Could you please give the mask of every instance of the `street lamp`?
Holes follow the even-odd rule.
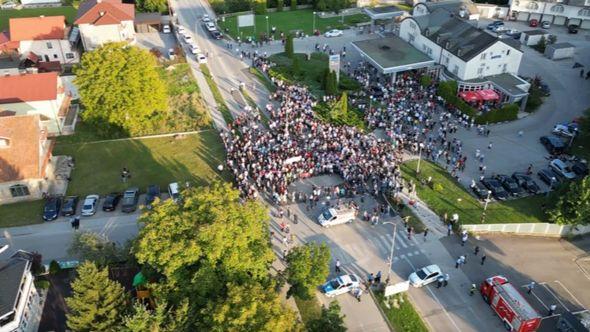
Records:
[[[313,14],[313,21],[312,19],[313,23],[312,34],[315,34],[315,17],[317,12],[314,11]]]
[[[369,108],[369,112],[370,111],[372,107],[372,103],[374,98],[371,94],[369,97],[370,101]]]
[[[490,190],[488,190],[488,193],[485,201],[484,208],[482,212],[481,221],[481,223],[484,223],[486,214],[487,207],[489,202],[490,202],[491,198],[492,191]]]
[[[389,284],[391,271],[392,271],[392,267],[394,250],[396,234],[397,224],[396,224],[392,222],[383,222],[384,226],[386,224],[392,224],[394,227],[392,237],[392,243],[391,247],[390,252],[388,267],[388,271],[386,280],[386,284]]]
[[[557,181],[555,177],[551,177],[550,180],[550,185],[549,189],[546,194],[546,196],[550,196],[549,195],[553,188],[554,183]]]
[[[421,153],[422,149],[424,148],[424,144],[422,143],[420,143],[419,146],[419,156],[417,165],[416,174],[419,174],[420,172]]]
[[[269,31],[269,16],[265,16],[266,20],[267,30],[267,38],[271,37],[270,36]]]
[[[344,22],[344,14],[345,10],[342,10],[341,13],[341,23],[343,26]]]

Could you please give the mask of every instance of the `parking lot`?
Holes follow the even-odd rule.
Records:
[[[174,49],[177,45],[177,41],[173,33],[151,32],[153,33],[137,33],[136,36],[137,41],[137,45],[149,50],[156,49],[163,55],[166,55],[169,49]]]

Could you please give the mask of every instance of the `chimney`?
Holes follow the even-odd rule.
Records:
[[[457,52],[457,54],[459,57],[462,56],[463,50],[462,48],[459,48]]]
[[[445,44],[445,47],[446,49],[450,48],[451,42],[449,41],[448,40]]]
[[[106,12],[102,11],[100,12],[99,13],[100,18],[101,17],[105,15],[105,13]]]

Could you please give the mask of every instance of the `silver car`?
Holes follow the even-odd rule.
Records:
[[[82,206],[81,214],[84,216],[91,216],[95,214],[97,210],[97,207],[99,199],[99,195],[87,195],[85,199]]]

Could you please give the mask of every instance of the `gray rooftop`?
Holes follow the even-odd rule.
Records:
[[[402,9],[393,5],[377,7],[364,7],[364,11],[372,20],[379,19],[385,19],[392,18],[397,16],[401,16],[404,12]]]
[[[25,259],[16,257],[1,261],[0,262],[0,317],[1,317],[13,311],[18,298],[19,289],[24,275],[27,271],[29,262]]]
[[[356,48],[376,66],[380,68],[385,74],[430,66],[434,63],[434,60],[418,50],[413,46],[396,36],[352,42],[353,46]]]
[[[497,86],[498,86],[507,93],[513,96],[525,95],[528,92],[522,88],[520,88],[525,86],[529,83],[523,79],[511,74],[507,73],[489,76],[470,80],[466,82],[479,83],[489,81],[493,82]]]
[[[523,33],[530,36],[531,35],[541,35],[550,34],[547,31],[539,29],[535,29],[537,30],[531,30],[523,31]]]
[[[433,1],[423,2],[417,3],[414,7],[419,5],[423,5],[427,7],[429,12],[431,13],[438,9],[443,9],[451,13],[459,13],[461,9],[464,9],[471,14],[478,13],[477,7],[469,0],[446,0],[442,1]]]

